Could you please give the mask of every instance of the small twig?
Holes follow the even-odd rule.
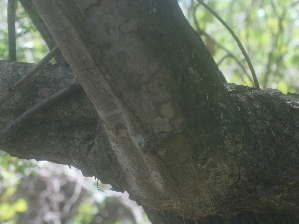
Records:
[[[75,91],[79,90],[81,87],[81,85],[77,83],[75,84],[74,84],[69,87],[63,89],[52,95],[38,104],[34,106],[25,112],[14,121],[5,129],[0,132],[0,141],[1,141],[11,134],[16,130],[26,121],[31,117],[40,111],[47,108],[48,107],[61,99],[66,97],[71,94]]]
[[[226,58],[231,57],[233,56],[229,54],[226,54],[217,64],[218,68],[220,65]]]
[[[220,47],[221,48],[227,52],[227,55],[228,57],[232,57],[237,63],[241,68],[245,74],[249,79],[254,86],[254,82],[250,76],[247,72],[245,68],[241,62],[234,54],[224,47],[217,42],[204,31],[203,30],[201,31],[203,35],[204,35],[211,40],[215,42],[216,46]],[[222,60],[218,62],[218,67],[222,62]]]
[[[42,67],[52,59],[59,50],[58,46],[56,46],[37,64],[35,65],[33,69],[25,74],[14,86],[9,88],[7,92],[4,96],[0,98],[0,106],[12,96],[26,83],[39,71]]]
[[[252,74],[254,82],[256,88],[259,88],[259,84],[253,67],[249,58],[242,44],[238,38],[232,30],[218,14],[214,11],[207,5],[202,1],[204,0],[196,0],[201,4],[217,18],[228,30],[230,32],[237,43],[243,54],[248,64]]]
[[[227,58],[230,57],[234,58],[234,56],[229,54],[225,55],[217,64],[218,68],[222,62]],[[239,64],[240,66],[243,70],[253,85],[254,85],[254,83],[250,76],[247,74],[245,69],[243,65],[241,64]],[[243,83],[245,83],[243,76],[242,74],[240,77]]]
[[[253,86],[254,84],[254,83],[251,77],[250,77],[242,63],[238,59],[233,53],[226,48],[220,44],[207,33],[199,27],[198,23],[195,17],[195,12],[197,8],[200,4],[199,4],[195,7],[193,15],[194,17],[194,21],[197,28],[198,35],[203,35],[210,39],[216,46],[222,49],[227,52],[227,54],[219,63],[218,61],[218,66],[222,63],[223,59],[227,57],[232,57],[237,63],[241,68],[245,74],[249,79],[251,82]],[[243,80],[242,76],[241,79]]]
[[[9,61],[15,61],[17,60],[16,55],[16,39],[15,24],[15,20],[16,4],[16,0],[8,0],[7,7],[7,16],[8,32],[8,36],[9,54]]]

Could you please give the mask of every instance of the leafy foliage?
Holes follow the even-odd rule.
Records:
[[[37,63],[49,50],[42,38],[40,34],[36,29],[32,22],[27,15],[25,11],[21,6],[19,2],[17,3],[16,20],[16,26],[17,48],[17,61],[22,62]],[[0,60],[7,60],[8,58],[7,20],[7,15],[6,11],[7,0],[0,0],[0,41]]]
[[[15,223],[18,218],[18,214],[22,213],[26,211],[28,207],[27,202],[24,198],[19,197],[15,197],[15,193],[18,187],[21,182],[21,178],[27,175],[32,174],[37,174],[33,169],[37,165],[31,160],[23,160],[13,157],[6,153],[0,150],[0,212],[0,221],[2,224],[5,220],[8,223]]]
[[[229,25],[240,39],[247,51],[258,76],[259,82],[263,88],[277,88],[283,92],[297,92],[299,89],[298,74],[299,66],[299,60],[298,56],[299,50],[299,2],[292,0],[262,0],[256,1],[252,0],[248,1],[243,0],[239,1],[233,0],[210,0],[206,3],[217,12]],[[239,48],[227,30],[206,10],[194,0],[187,0],[179,2],[185,8],[184,12],[193,27],[202,37],[205,40],[207,47],[217,63],[221,61],[219,67],[226,77],[229,82],[252,86],[252,83],[235,59],[228,55],[228,50],[239,60],[246,69],[247,74],[251,75]],[[218,46],[203,33],[206,33],[219,44]],[[226,50],[222,49],[223,46]]]

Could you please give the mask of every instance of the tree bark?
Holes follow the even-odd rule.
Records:
[[[54,105],[42,114],[37,114],[2,143],[3,149],[21,158],[44,159],[78,167],[87,176],[95,176],[105,183],[110,183],[116,190],[129,192],[131,198],[144,207],[152,223],[266,223],[270,216],[273,223],[279,223],[279,217],[285,217],[285,221],[295,219],[298,209],[298,96],[293,94],[284,95],[274,90],[261,90],[227,83],[203,43],[183,16],[176,0],[147,1],[123,0],[80,1],[58,0],[33,0],[34,5],[84,90],[92,105],[83,93],[77,93]],[[17,110],[18,102],[23,102],[22,112],[39,98],[40,87],[56,83],[45,97],[51,95],[54,89],[69,83],[64,75],[54,76],[46,75],[43,82],[28,84],[14,102],[0,110],[6,115],[4,127]],[[63,65],[48,66],[49,71],[65,73]],[[22,99],[31,86],[35,92],[27,103]],[[3,71],[18,65],[5,63]]]

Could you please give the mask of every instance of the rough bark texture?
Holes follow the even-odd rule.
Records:
[[[267,223],[272,213],[282,213],[271,217],[271,223],[280,223],[278,217],[285,217],[286,222],[297,217],[298,205],[298,99],[297,95],[285,95],[273,90],[264,91],[253,88],[227,84],[202,42],[185,19],[175,0],[148,1],[122,0],[83,1],[57,0],[33,0],[35,6],[94,107],[90,103],[84,95],[78,93],[55,105],[40,115],[36,115],[2,144],[5,150],[21,158],[38,158],[75,166],[88,176],[95,176],[105,183],[109,183],[119,191],[128,191],[132,199],[143,205],[153,223]],[[19,111],[24,111],[34,103],[37,99],[23,100],[32,90],[38,99],[41,88],[56,80],[45,97],[50,96],[59,87],[58,82],[68,84],[67,76],[48,76],[41,82],[34,81],[22,91],[13,102],[0,110],[6,116],[3,128],[18,110],[19,100],[23,105]],[[3,63],[3,72],[19,65]],[[58,72],[64,66],[49,66],[49,71]]]

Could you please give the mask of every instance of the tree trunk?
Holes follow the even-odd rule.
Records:
[[[203,43],[183,16],[176,0],[100,0],[81,1],[59,0],[32,0],[35,7],[90,100],[77,88],[69,91],[69,97],[41,112],[36,113],[21,127],[2,142],[2,149],[21,158],[42,159],[75,166],[83,171],[85,176],[95,176],[105,183],[109,183],[118,191],[128,191],[131,198],[144,207],[152,223],[282,223],[293,223],[298,222],[298,157],[298,95],[284,95],[274,90],[262,90],[227,83]],[[7,103],[2,109],[4,127],[13,118],[12,114],[26,110],[42,97],[47,97],[70,83],[69,70],[63,65],[47,66],[48,74],[42,76],[42,81],[35,80],[20,92],[15,101]],[[2,69],[6,71],[9,66],[13,68],[19,64],[4,63]],[[49,75],[55,71],[59,76]],[[32,98],[24,100],[28,95]]]

